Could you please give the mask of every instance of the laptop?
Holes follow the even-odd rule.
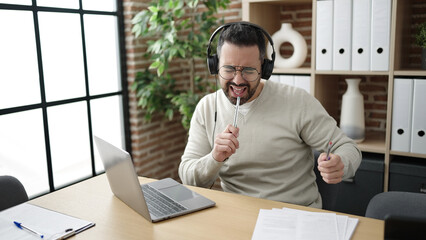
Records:
[[[200,210],[215,206],[215,202],[189,189],[171,178],[168,178],[141,185],[140,184],[129,153],[96,136],[93,136],[106,172],[110,187],[114,195],[135,211],[151,222],[156,222],[194,212]]]

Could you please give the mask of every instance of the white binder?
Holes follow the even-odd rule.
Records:
[[[414,82],[413,107],[412,123],[411,142],[411,152],[414,153],[426,154],[426,79],[415,79]]]
[[[391,0],[372,0],[372,20],[371,24],[372,28],[371,35],[371,71],[389,71],[389,61],[390,39],[391,8]]]
[[[332,60],[333,54],[333,2],[334,1],[331,0],[317,1],[317,8],[316,31],[316,70],[332,70],[332,66],[333,62]]]
[[[289,86],[294,86],[294,75],[280,75],[280,82],[284,84],[291,85]]]
[[[370,58],[371,24],[371,0],[354,0],[353,3],[353,14],[352,37],[352,71],[366,71],[370,70]]]
[[[305,90],[309,93],[311,92],[310,89],[310,76],[299,75],[295,75],[294,78],[294,86],[300,88],[304,89]]]
[[[278,82],[280,82],[280,75],[274,75],[274,74],[270,76],[269,81]]]
[[[352,21],[352,0],[334,0],[333,19],[333,70],[351,70],[351,59]]]
[[[391,143],[391,150],[405,152],[410,152],[411,132],[412,118],[411,120],[412,114],[413,88],[413,79],[408,79],[396,78],[394,79],[393,102],[392,118]]]

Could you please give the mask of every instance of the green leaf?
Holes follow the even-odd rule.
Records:
[[[159,67],[161,63],[158,61],[156,61],[152,63],[149,67],[149,69],[155,69]]]
[[[165,115],[169,120],[170,122],[173,118],[174,113],[173,109],[167,109],[165,113]]]
[[[157,73],[159,76],[162,75],[165,69],[164,64],[160,64],[160,65],[157,70]]]
[[[156,13],[160,10],[155,6],[149,6],[148,8],[150,12],[155,13]]]

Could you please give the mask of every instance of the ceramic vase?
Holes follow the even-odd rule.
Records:
[[[307,53],[307,45],[305,40],[301,34],[292,28],[292,24],[288,23],[282,23],[280,30],[274,33],[271,37],[274,43],[275,49],[276,47],[277,52],[275,60],[275,66],[281,68],[296,68],[302,65],[306,59]],[[290,43],[293,47],[294,50],[292,56],[288,58],[284,58],[279,52],[280,46],[286,42]],[[272,55],[272,47],[268,47],[268,55]]]
[[[340,121],[340,127],[343,132],[350,138],[358,143],[363,141],[365,137],[365,131],[364,108],[364,98],[359,89],[360,78],[353,78],[349,79],[345,79],[347,85],[347,89],[343,96],[342,101]]]

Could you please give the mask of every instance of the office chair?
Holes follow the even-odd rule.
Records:
[[[5,175],[0,177],[0,211],[14,206],[24,202],[28,201],[28,196],[24,187],[20,181],[16,178],[12,176]]]
[[[329,184],[324,181],[317,168],[318,164],[317,160],[320,154],[320,152],[313,150],[315,162],[314,171],[316,175],[316,183],[317,183],[322,200],[322,205],[323,205],[322,209],[329,210],[334,210],[336,205],[339,188],[340,184]]]
[[[390,191],[388,192],[383,192],[376,195],[371,199],[367,207],[365,216],[367,217],[379,219],[384,220],[387,215],[407,217],[421,218],[426,219],[426,194],[409,192]]]
[[[376,195],[371,199],[367,207],[365,217],[380,219],[385,221],[385,225],[384,234],[385,240],[423,239],[425,239],[426,233],[426,194],[409,192],[389,191],[391,192],[383,192]]]

